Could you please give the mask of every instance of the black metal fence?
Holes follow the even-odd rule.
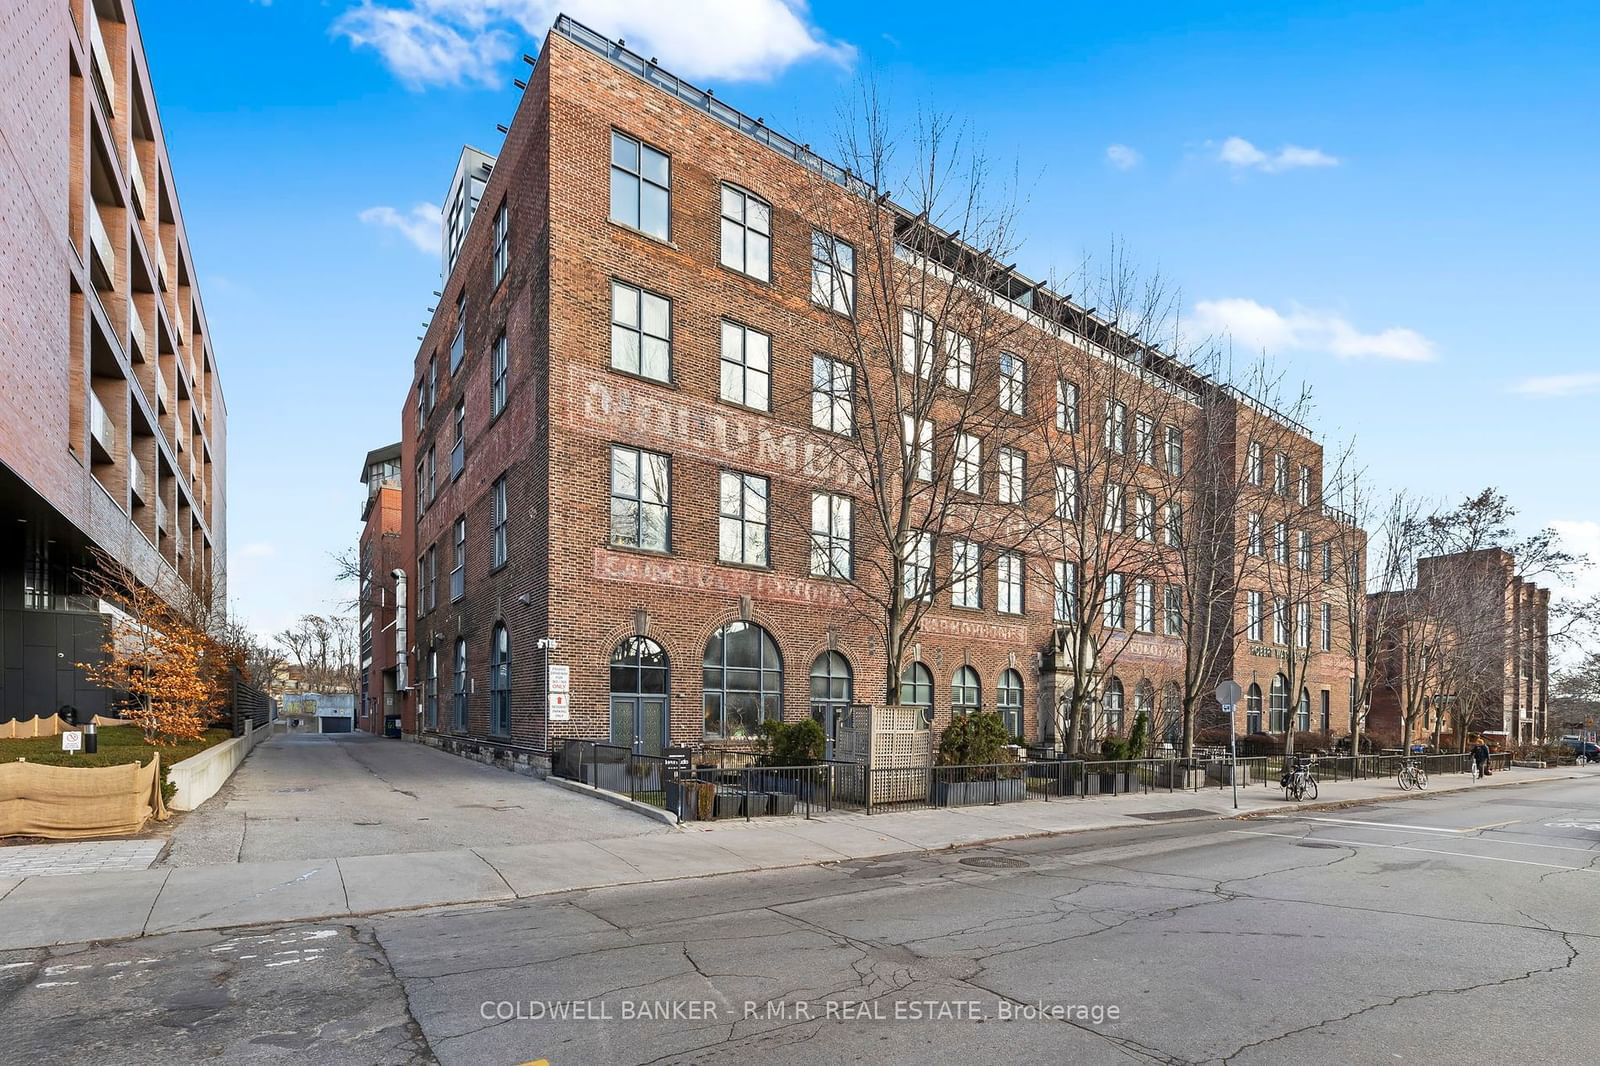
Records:
[[[271,712],[271,698],[261,689],[244,680],[236,669],[232,672],[230,688],[230,723],[234,736],[242,736],[245,731],[245,722],[251,722],[254,729],[263,729],[269,724]]]
[[[663,757],[638,754],[625,747],[569,739],[561,742],[552,761],[552,774],[626,796],[633,800],[661,807],[666,807],[667,763]]]

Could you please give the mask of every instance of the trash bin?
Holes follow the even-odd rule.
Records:
[[[402,738],[401,723],[401,718],[397,715],[385,716],[384,723],[384,736],[388,738]]]

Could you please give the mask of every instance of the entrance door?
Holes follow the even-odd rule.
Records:
[[[810,676],[812,717],[822,726],[826,739],[824,758],[833,760],[838,729],[852,701],[853,677],[850,665],[843,655],[835,651],[827,651],[818,656],[811,667]]]
[[[670,738],[668,723],[668,664],[664,650],[654,641],[642,636],[623,638],[614,650],[610,665],[611,709],[611,743],[629,748],[638,754],[660,755]]]
[[[617,746],[627,747],[639,754],[660,756],[667,737],[667,702],[663,696],[633,696],[613,695],[611,702],[611,743]]]

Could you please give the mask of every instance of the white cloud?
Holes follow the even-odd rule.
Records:
[[[830,40],[810,22],[806,0],[433,0],[412,0],[392,6],[365,0],[334,21],[332,33],[348,38],[354,46],[374,48],[389,68],[408,86],[476,84],[495,86],[506,75],[498,68],[516,52],[516,42],[541,38],[561,11],[613,38],[624,38],[632,51],[659,58],[663,66],[690,79],[714,78],[730,81],[770,80],[795,63],[816,58],[848,67],[855,59],[853,46]]]
[[[1549,523],[1559,536],[1565,549],[1579,555],[1588,556],[1591,566],[1575,575],[1569,587],[1557,590],[1559,595],[1580,599],[1600,594],[1600,521],[1584,520],[1557,520]]]
[[[1238,170],[1254,169],[1267,173],[1276,173],[1292,169],[1329,167],[1338,166],[1341,160],[1316,148],[1308,148],[1291,144],[1283,146],[1275,152],[1264,151],[1243,137],[1231,136],[1222,143],[1217,153],[1218,160]]]
[[[1537,376],[1524,379],[1513,386],[1511,391],[1523,395],[1546,398],[1560,398],[1600,394],[1600,372],[1582,372],[1562,375]]]
[[[430,203],[418,203],[406,215],[389,206],[375,206],[361,211],[358,217],[364,223],[396,230],[415,247],[424,253],[437,254],[441,249],[441,207]]]
[[[1106,158],[1110,165],[1119,170],[1129,170],[1139,165],[1142,160],[1142,156],[1138,151],[1127,145],[1117,143],[1108,146],[1105,152]]]
[[[1416,362],[1430,361],[1437,357],[1434,343],[1413,329],[1392,327],[1365,334],[1340,314],[1293,305],[1284,313],[1250,299],[1233,298],[1198,302],[1194,309],[1195,325],[1201,334],[1228,334],[1241,346],[1273,352],[1302,351],[1325,352],[1342,359],[1372,358]]]

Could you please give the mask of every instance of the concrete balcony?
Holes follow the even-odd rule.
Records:
[[[89,216],[91,260],[91,273],[95,286],[102,289],[113,289],[116,275],[116,256],[114,246],[97,209],[90,209]]]
[[[136,457],[129,455],[129,477],[130,489],[135,500],[142,505],[148,504],[150,500],[150,487],[142,465]]]
[[[146,206],[147,195],[136,146],[131,146],[128,154],[129,164],[129,174],[132,204],[136,212],[141,219],[146,217]]]
[[[165,414],[169,407],[169,397],[165,377],[158,369],[156,376],[156,395],[158,414]]]
[[[156,521],[157,529],[162,532],[170,532],[170,528],[168,514],[168,510],[164,500],[157,495],[156,502]]]
[[[89,37],[92,79],[108,120],[115,113],[116,85],[113,66],[99,26],[98,16],[91,12]]]
[[[144,362],[148,358],[149,346],[148,334],[134,300],[130,298],[127,305],[130,342],[128,350],[130,362]]]
[[[91,391],[88,396],[89,426],[91,438],[91,452],[97,462],[114,462],[117,454],[118,430],[98,396]]]

